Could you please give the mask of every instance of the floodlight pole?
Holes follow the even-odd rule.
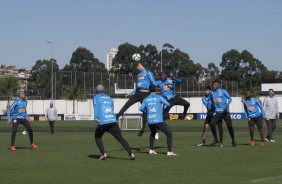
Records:
[[[161,73],[162,71],[162,49],[160,50],[161,54]]]
[[[50,44],[51,44],[51,61],[50,59],[51,63],[51,101],[53,104],[53,82],[54,84],[53,79],[53,42],[49,41],[46,42]]]

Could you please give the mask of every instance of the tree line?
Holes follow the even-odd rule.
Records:
[[[236,49],[232,49],[223,53],[219,66],[212,62],[205,67],[200,64],[193,61],[188,54],[168,43],[165,43],[160,50],[152,44],[136,46],[129,43],[124,43],[119,45],[117,54],[113,60],[112,67],[110,71],[105,68],[105,64],[95,57],[93,53],[86,48],[82,47],[77,48],[72,54],[70,61],[60,70],[56,60],[52,57],[53,65],[53,69],[56,79],[56,98],[59,99],[63,98],[68,99],[81,99],[86,98],[85,93],[85,88],[87,88],[87,92],[93,94],[94,89],[88,91],[88,88],[93,88],[93,82],[92,78],[101,78],[100,82],[109,82],[110,78],[98,76],[101,74],[112,76],[124,74],[125,75],[133,76],[138,74],[137,67],[137,62],[132,60],[133,53],[139,53],[142,59],[147,63],[146,68],[151,71],[158,77],[162,69],[167,72],[174,73],[175,76],[183,78],[191,78],[202,82],[217,79],[229,81],[237,81],[240,90],[252,90],[259,91],[263,80],[282,79],[282,72],[267,69],[263,62],[256,58],[247,50],[240,52]],[[27,90],[29,96],[40,96],[41,99],[49,99],[51,96],[50,82],[51,84],[51,60],[37,60],[31,71],[31,77],[28,83]],[[13,89],[8,92],[3,86],[0,90],[1,95],[7,95],[16,89]],[[6,80],[2,78],[1,80]]]

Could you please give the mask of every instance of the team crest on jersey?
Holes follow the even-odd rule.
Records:
[[[255,103],[254,99],[251,100],[252,105],[256,104]]]
[[[222,90],[219,90],[218,93],[219,96],[222,96]]]

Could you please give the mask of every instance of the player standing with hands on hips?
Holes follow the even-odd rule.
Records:
[[[98,147],[101,153],[101,158],[100,156],[99,160],[105,160],[107,159],[107,155],[104,149],[103,143],[102,141],[102,137],[105,132],[109,132],[125,149],[128,153],[130,158],[130,160],[135,160],[135,157],[130,148],[128,143],[123,137],[120,129],[117,122],[117,119],[114,113],[114,106],[113,101],[110,97],[105,94],[104,93],[104,86],[99,84],[96,88],[97,95],[92,98],[93,99],[94,113],[94,119],[98,124],[98,125],[95,132],[95,140]]]
[[[25,98],[25,93],[23,89],[21,89],[17,91],[18,98],[16,99],[7,111],[8,123],[11,123],[12,121],[12,126],[11,145],[11,151],[16,151],[16,147],[14,146],[15,142],[16,135],[19,124],[21,124],[25,127],[29,134],[30,144],[30,148],[33,149],[37,148],[33,141],[33,131],[29,121],[28,120],[28,115],[26,110],[27,106],[27,102]]]
[[[57,111],[56,107],[53,106],[53,102],[51,102],[49,107],[47,108],[45,113],[45,117],[49,123],[51,132],[51,134],[54,134],[54,128],[55,120],[57,120]]]

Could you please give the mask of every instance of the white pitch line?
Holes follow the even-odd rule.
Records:
[[[281,179],[282,179],[282,175],[279,176],[271,177],[258,179],[252,180],[249,182],[256,183],[281,183],[281,180],[279,181],[277,180]]]

